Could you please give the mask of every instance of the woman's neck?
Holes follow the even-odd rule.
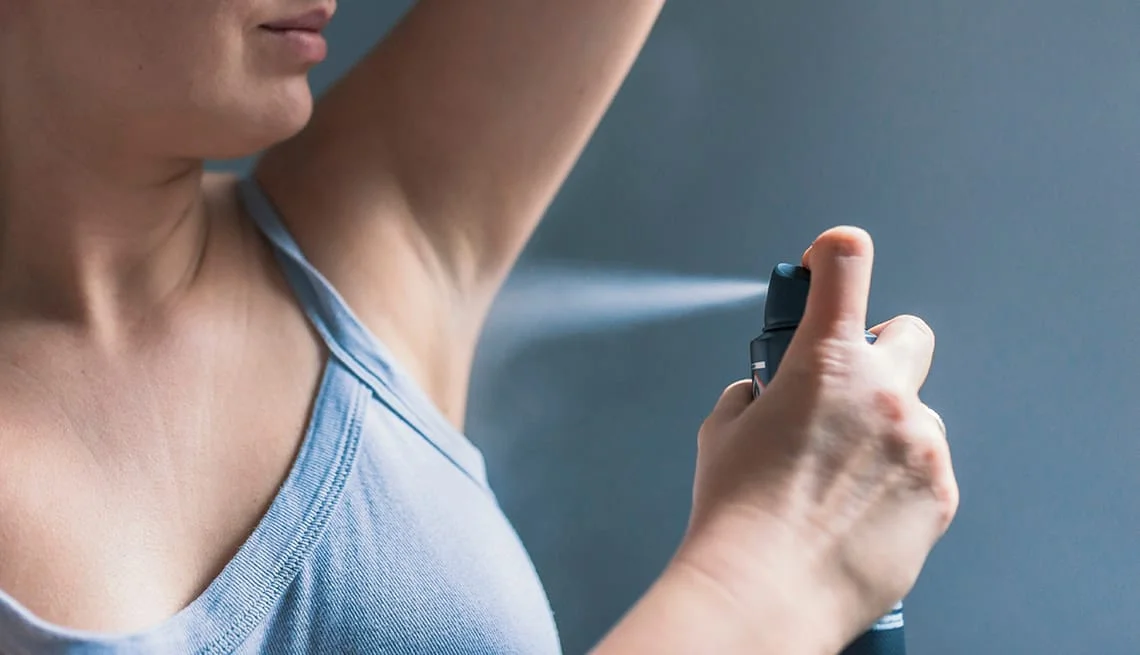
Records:
[[[79,143],[54,144],[42,135],[0,136],[0,315],[65,321],[104,331],[124,322],[132,322],[171,302],[190,285],[204,250],[209,211],[202,192],[203,163],[199,161],[163,161],[85,149]]]

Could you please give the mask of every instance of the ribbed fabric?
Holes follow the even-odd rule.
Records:
[[[479,653],[543,655],[560,653],[553,616],[534,567],[487,485],[483,456],[466,437],[454,429],[355,316],[327,280],[309,264],[254,180],[244,179],[240,188],[247,211],[273,246],[296,297],[331,352],[309,427],[288,477],[255,531],[204,593],[175,616],[143,633],[127,635],[91,634],[46,624],[0,591],[0,653],[7,655],[90,655],[263,653],[271,655],[382,653]]]

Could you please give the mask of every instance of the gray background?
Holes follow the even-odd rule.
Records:
[[[808,1],[671,1],[625,87],[525,254],[524,262],[556,258],[683,273],[765,277],[775,261],[794,259],[817,232],[841,222],[863,225],[875,236],[877,253],[872,322],[906,311],[926,317],[940,335],[936,364],[923,396],[949,423],[963,498],[960,513],[907,602],[908,636],[913,654],[1134,653],[1140,651],[1140,446],[1133,427],[1140,424],[1137,267],[1140,185],[1140,4],[1124,0]],[[568,653],[582,653],[631,605],[666,563],[687,519],[696,428],[725,384],[747,374],[747,343],[759,329],[759,307],[740,308],[538,344],[495,362],[479,359],[468,431],[487,454],[492,479],[547,585]],[[334,60],[316,72],[322,89],[394,22],[409,2],[344,2],[333,32]]]

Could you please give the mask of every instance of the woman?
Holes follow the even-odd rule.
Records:
[[[470,364],[482,322],[494,295],[627,72],[662,5],[662,0],[424,0],[314,108],[306,73],[326,55],[320,31],[332,16],[331,0],[0,0],[0,573],[0,653],[558,652],[554,623],[534,569],[487,487],[481,456],[461,433]],[[933,336],[914,319],[889,322],[872,349],[861,338],[870,273],[870,242],[864,233],[842,227],[824,234],[804,260],[817,274],[804,327],[764,400],[749,404],[748,383],[731,386],[703,427],[691,529],[662,578],[598,647],[599,652],[833,652],[906,592],[957,504],[944,434],[916,396],[930,362]],[[250,179],[203,174],[203,161],[264,151]]]

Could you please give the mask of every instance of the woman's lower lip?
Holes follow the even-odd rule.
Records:
[[[282,30],[263,28],[265,32],[291,50],[298,57],[308,63],[319,63],[327,57],[328,51],[327,41],[319,32],[307,30],[289,29]]]

